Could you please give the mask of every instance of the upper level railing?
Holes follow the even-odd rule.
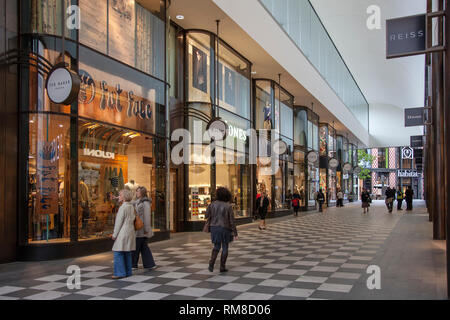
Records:
[[[354,115],[365,129],[368,130],[369,112],[369,107],[368,103],[326,30],[314,9],[308,0],[258,0],[268,11],[289,36],[311,63],[318,71],[347,107]]]

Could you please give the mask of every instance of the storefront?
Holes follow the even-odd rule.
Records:
[[[78,0],[81,13],[81,25],[79,29],[69,30],[62,28],[61,1],[23,1],[21,17],[30,17],[21,21],[21,46],[30,51],[29,57],[37,57],[37,62],[20,68],[20,129],[19,156],[19,247],[18,258],[25,260],[41,260],[70,257],[110,250],[112,245],[111,237],[117,212],[120,205],[116,197],[121,189],[130,189],[134,196],[137,186],[144,186],[152,200],[152,226],[155,233],[152,241],[168,238],[166,204],[166,159],[167,149],[165,127],[165,1],[129,1],[122,7],[113,2]],[[50,68],[62,60],[66,62],[67,68],[78,74],[81,80],[78,97],[69,105],[53,103],[49,97],[45,85]],[[65,39],[60,38],[64,31]]]
[[[207,206],[215,199],[215,190],[219,187],[227,187],[231,192],[234,212],[238,224],[251,221],[251,184],[252,168],[249,161],[249,140],[246,131],[251,128],[251,63],[213,33],[201,30],[184,30],[177,27],[176,38],[179,42],[175,47],[178,57],[182,57],[175,68],[179,73],[178,103],[171,104],[171,131],[184,128],[189,134],[189,158],[181,164],[175,162],[172,166],[178,176],[182,177],[177,189],[181,203],[174,215],[174,231],[198,231],[203,228]],[[207,126],[214,118],[219,118],[228,125],[227,138],[223,141],[214,141],[207,133]],[[172,148],[181,141],[172,141]]]
[[[300,180],[294,181],[294,172],[299,170],[301,155],[298,151],[294,154],[294,119],[293,96],[272,80],[264,79],[258,79],[253,81],[254,92],[255,120],[254,121],[258,139],[258,152],[256,170],[256,192],[253,199],[256,199],[257,195],[266,192],[271,201],[271,207],[268,209],[275,213],[282,214],[290,212],[292,195],[295,191],[294,186],[302,183]],[[282,153],[277,150],[273,147],[279,144],[279,140],[285,147]],[[298,168],[294,170],[294,158],[296,166]]]
[[[336,133],[334,128],[325,123],[320,123],[319,128],[319,154],[320,158],[319,162],[320,166],[320,187],[324,193],[326,198],[326,202],[328,206],[336,206],[336,163],[333,159],[335,154],[335,137]]]

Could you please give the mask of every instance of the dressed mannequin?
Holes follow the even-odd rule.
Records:
[[[134,200],[136,197],[136,191],[139,186],[132,178],[130,181],[125,184],[125,188],[129,189],[132,193],[133,197]]]
[[[84,178],[80,178],[79,185],[79,201],[82,211],[82,228],[83,236],[87,236],[87,230],[88,220],[90,217],[90,213],[89,208],[91,200],[89,189],[84,180]]]
[[[266,102],[266,106],[263,108],[264,118],[264,126],[263,126],[265,130],[271,130],[272,126],[271,117],[271,107],[269,102]]]

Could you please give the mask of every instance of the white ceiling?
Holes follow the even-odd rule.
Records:
[[[419,107],[424,107],[424,77],[425,55],[386,60],[386,32],[385,23],[387,19],[418,14],[426,12],[426,0],[310,0],[320,18],[364,94],[369,104],[380,104],[393,105],[400,108]],[[381,30],[369,30],[366,23],[369,16],[366,9],[373,4],[381,8]]]

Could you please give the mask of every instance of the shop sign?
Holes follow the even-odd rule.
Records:
[[[307,159],[309,163],[313,163],[317,162],[317,161],[319,157],[316,151],[310,151],[307,155]]]
[[[343,170],[348,172],[352,170],[352,165],[349,163],[345,163],[343,166]]]
[[[56,214],[58,211],[58,168],[57,151],[51,142],[38,142],[38,147],[36,169],[36,205],[37,213],[41,215]]]
[[[414,157],[414,152],[412,148],[408,147],[404,147],[403,149],[402,147],[402,159],[413,159]]]
[[[49,72],[46,83],[47,94],[51,102],[57,104],[61,104],[68,105],[75,101],[78,95],[80,88],[80,77],[75,73],[69,70],[65,67],[61,65],[57,65]]]
[[[396,56],[416,55],[425,53],[426,47],[426,15],[424,14],[417,15],[386,20],[387,33],[386,31],[387,55],[387,59],[398,57]]]
[[[420,136],[411,136],[410,139],[410,146],[413,148],[418,148],[423,147],[423,135],[418,135]]]
[[[348,174],[343,174],[343,180],[348,180],[349,176]]]
[[[239,128],[230,124],[228,124],[228,136],[235,138],[244,142],[248,139],[247,138],[246,130]]]
[[[334,169],[338,167],[339,163],[339,161],[335,158],[331,158],[329,161],[329,167],[330,169]]]
[[[99,80],[95,79],[86,71],[80,69],[81,83],[81,89],[78,97],[79,105],[79,115],[95,119],[100,119],[105,122],[120,125],[129,128],[150,132],[154,131],[154,102],[156,93],[154,89],[149,90],[145,93],[145,97],[141,96],[144,88],[134,88],[135,84],[120,78],[104,75],[108,80],[101,79]],[[141,93],[135,94],[136,89],[142,91]]]
[[[93,150],[86,148],[84,148],[83,151],[83,155],[88,156],[107,159],[115,159],[115,154],[111,152],[106,152],[102,150]]]
[[[397,173],[397,177],[402,178],[417,178],[421,175],[416,171],[414,170],[398,170]]]
[[[287,143],[284,141],[280,139],[279,139],[274,142],[273,149],[277,154],[278,155],[283,155],[287,152],[288,148]]]
[[[423,108],[407,108],[409,109],[405,109],[405,127],[416,126],[420,126],[424,125],[424,113],[425,109]]]
[[[208,131],[211,138],[217,141],[225,140],[227,136],[228,130],[228,124],[223,120],[219,117],[218,117],[211,119],[209,123],[207,125],[206,130]]]

